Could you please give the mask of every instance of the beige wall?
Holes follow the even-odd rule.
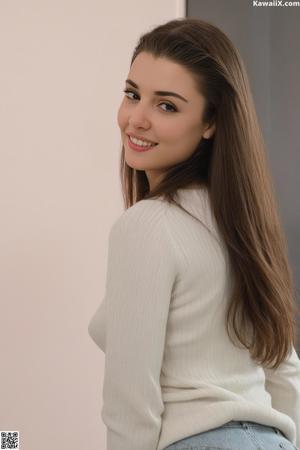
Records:
[[[52,450],[56,448],[79,450],[105,450],[105,427],[100,418],[104,364],[104,356],[88,335],[87,326],[104,293],[108,231],[113,221],[122,211],[122,199],[118,172],[119,168],[120,138],[116,120],[117,109],[123,95],[124,81],[129,69],[130,55],[140,34],[155,25],[184,14],[183,1],[169,0],[129,0],[125,2],[85,0],[1,0],[0,5],[0,128],[0,205],[1,209],[0,242],[1,325],[0,330],[1,379],[0,386],[0,430],[19,430],[21,450]]]

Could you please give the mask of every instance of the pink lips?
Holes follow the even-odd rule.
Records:
[[[128,144],[133,150],[140,152],[143,152],[148,151],[155,147],[157,144],[149,146],[150,147],[142,147],[135,144],[131,141],[128,135],[127,134]]]

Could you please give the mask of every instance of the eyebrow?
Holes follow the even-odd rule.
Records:
[[[160,96],[172,96],[180,99],[188,103],[188,100],[183,97],[180,95],[176,93],[168,91],[154,91],[154,94]],[[131,80],[129,79],[127,79],[126,82],[127,83],[133,86],[134,88],[139,89],[137,84]]]

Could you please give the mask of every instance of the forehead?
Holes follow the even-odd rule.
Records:
[[[154,57],[151,53],[145,52],[141,52],[135,59],[131,67],[127,78],[132,80],[142,89],[157,90],[155,89],[166,90],[180,90],[180,93],[188,95],[195,94],[197,91],[195,81],[191,74],[184,67],[165,57]]]

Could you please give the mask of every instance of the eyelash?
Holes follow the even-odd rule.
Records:
[[[174,111],[170,111],[163,110],[168,113],[168,112],[170,113],[177,112],[177,109],[171,104],[169,103],[164,102],[160,103],[160,105],[164,104],[169,106],[174,109],[172,110]],[[127,89],[123,90],[124,93],[131,93],[138,96],[134,91]],[[126,96],[129,100],[133,100],[133,99],[127,96]]]

